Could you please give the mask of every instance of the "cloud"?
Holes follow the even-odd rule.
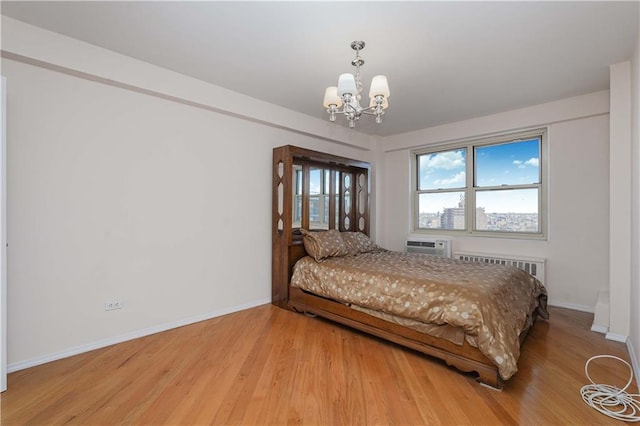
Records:
[[[462,171],[449,178],[439,179],[437,179],[433,182],[437,185],[449,185],[457,183],[461,183],[465,182],[465,173],[466,172]]]
[[[518,168],[523,169],[527,167],[528,166],[534,167],[538,167],[539,165],[539,159],[535,157],[533,157],[528,160],[524,161],[518,160],[514,160],[513,163]]]
[[[458,150],[454,151],[450,151],[424,156],[421,159],[421,165],[426,168],[443,169],[449,170],[454,169],[463,168],[465,165],[465,159],[463,154],[464,150]]]
[[[534,157],[535,158],[531,158],[525,162],[527,165],[537,167],[539,166],[539,159]]]

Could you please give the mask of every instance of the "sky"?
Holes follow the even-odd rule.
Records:
[[[533,139],[524,141],[494,145],[476,147],[477,167],[476,186],[498,188],[504,185],[512,185],[538,183],[540,174],[539,159],[539,139]],[[445,189],[464,188],[466,177],[465,169],[469,156],[465,149],[459,149],[425,155],[420,157],[420,189]],[[486,213],[536,213],[538,209],[537,190],[529,189],[486,191],[478,194],[477,207],[484,207]],[[452,193],[444,193],[425,196],[431,202],[421,203],[420,212],[429,212],[434,213],[440,211],[445,207],[457,207],[462,192],[457,191]]]

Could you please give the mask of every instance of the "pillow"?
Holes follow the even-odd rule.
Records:
[[[303,236],[303,240],[304,246],[308,254],[313,257],[316,261],[320,261],[326,258],[334,256],[343,256],[349,254],[348,248],[343,240],[340,232],[334,229],[326,231],[316,232],[312,232],[304,229],[300,229]]]
[[[349,254],[353,255],[378,250],[380,246],[377,246],[373,240],[372,240],[366,235],[360,232],[343,232],[342,235],[344,242],[348,249]]]

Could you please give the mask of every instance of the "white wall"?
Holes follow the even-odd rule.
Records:
[[[410,150],[415,147],[519,129],[548,126],[549,152],[548,206],[549,210],[548,241],[533,241],[514,239],[482,238],[454,238],[453,250],[543,257],[547,259],[546,278],[551,304],[589,311],[593,310],[599,288],[608,288],[609,234],[608,178],[609,174],[608,151],[609,130],[608,92],[598,92],[592,94],[490,116],[418,131],[384,139],[384,159],[377,172],[383,175],[384,203],[378,205],[384,219],[379,222],[382,245],[400,251],[410,230]]]
[[[194,92],[188,92],[171,78],[184,79],[161,70],[75,41],[13,22],[15,34],[3,27],[3,50],[10,47],[15,60],[3,59],[2,70],[8,82],[8,237],[9,241],[8,316],[8,363],[11,371],[161,329],[269,302],[271,293],[271,180],[272,147],[291,144],[369,161],[368,137],[344,135],[338,130],[323,134],[325,122],[299,122],[297,113],[289,112],[293,128],[286,128],[287,110],[258,105],[263,118],[239,117],[211,108],[205,95],[218,89],[197,81],[185,81]],[[83,68],[89,56],[102,66],[95,72],[119,70],[116,82],[112,84]],[[125,308],[105,313],[104,301],[122,299]],[[149,95],[137,83],[146,74],[156,86]],[[54,42],[56,52],[38,52],[38,45]],[[33,37],[36,43],[17,46],[18,40],[25,43],[25,33]],[[230,104],[248,100],[227,93]],[[179,99],[169,100],[161,95],[181,93]]]

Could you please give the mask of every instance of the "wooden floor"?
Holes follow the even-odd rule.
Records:
[[[1,425],[37,425],[60,424],[98,425],[143,424],[152,425],[240,424],[377,425],[478,424],[535,425],[622,424],[597,412],[583,403],[578,390],[588,382],[584,374],[584,364],[592,355],[609,354],[628,359],[625,345],[605,340],[602,335],[588,331],[593,315],[551,307],[551,320],[538,320],[523,345],[518,372],[500,392],[478,385],[472,376],[463,374],[436,360],[328,322],[266,305],[10,374],[8,378],[8,389],[1,397]],[[625,365],[605,360],[589,370],[595,382],[623,386],[629,378]]]

